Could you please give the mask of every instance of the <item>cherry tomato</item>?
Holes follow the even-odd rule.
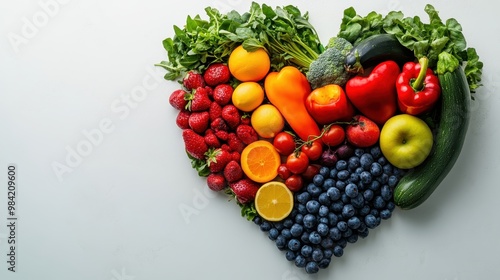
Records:
[[[313,177],[317,174],[319,173],[319,171],[320,167],[317,165],[311,164],[313,165],[309,165],[305,171],[301,174],[304,180],[307,181],[312,181]]]
[[[285,185],[293,192],[299,191],[303,186],[304,185],[302,176],[298,174],[294,174],[285,180]]]
[[[305,144],[301,147],[301,151],[306,154],[309,159],[309,160],[314,161],[320,158],[323,151],[323,150],[322,142],[318,140],[315,141],[314,141],[309,144]]]
[[[335,124],[330,126],[328,130],[324,132],[322,137],[321,138],[322,142],[327,145],[333,147],[339,145],[343,143],[345,139],[345,132],[344,128],[339,125]]]
[[[301,152],[294,153],[296,152],[290,154],[287,158],[286,162],[286,166],[292,173],[296,174],[300,174],[304,172],[307,168],[309,164],[309,159],[308,157],[305,153]]]
[[[290,170],[287,168],[286,164],[282,163],[278,168],[277,172],[279,177],[284,180],[288,179],[292,174]]]
[[[277,151],[282,155],[287,156],[291,154],[295,149],[295,144],[294,137],[289,133],[282,131],[284,132],[279,132],[274,138],[273,140],[273,144]]]

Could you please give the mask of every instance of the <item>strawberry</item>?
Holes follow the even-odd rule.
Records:
[[[209,133],[205,133],[204,138],[205,143],[206,143],[209,148],[218,148],[222,145],[221,144],[219,140],[215,134],[209,130],[210,131]]]
[[[242,124],[251,125],[251,118],[250,114],[246,113],[244,113],[241,117],[240,123]]]
[[[233,152],[231,148],[230,148],[228,144],[222,144],[221,147],[221,149],[229,152]]]
[[[246,145],[240,140],[236,134],[232,132],[228,134],[228,138],[227,142],[232,151],[236,151],[240,153],[242,152]]]
[[[209,149],[206,155],[207,157],[207,163],[209,170],[213,173],[222,172],[227,164],[231,159],[231,156],[229,152],[225,150],[219,148],[217,149]]]
[[[207,176],[207,184],[210,189],[214,191],[220,191],[224,189],[227,185],[227,182],[223,175],[219,173],[212,173]]]
[[[234,105],[230,104],[226,105],[222,108],[222,117],[226,122],[231,129],[236,129],[236,128],[240,123],[241,116],[239,111]]]
[[[185,148],[188,154],[197,159],[204,160],[205,158],[205,154],[208,150],[208,146],[206,145],[204,141],[204,137],[198,134],[191,129],[184,129],[182,133],[183,141],[184,139]]]
[[[233,160],[230,160],[232,161],[228,162],[223,171],[223,174],[227,182],[231,183],[241,179],[243,177],[243,173],[242,169],[240,165],[237,161]]]
[[[217,130],[219,131],[215,131],[214,133],[217,137],[219,140],[223,141],[227,141],[228,139],[228,134],[230,134],[226,131],[222,130]]]
[[[186,100],[188,101],[187,105],[187,109],[193,112],[196,111],[203,111],[208,110],[212,101],[210,100],[209,93],[212,90],[208,87],[199,87],[194,90],[192,90],[192,93],[186,96]]]
[[[208,86],[216,86],[220,84],[227,83],[230,79],[231,75],[229,69],[227,65],[222,63],[215,63],[208,66],[203,75],[205,82]]]
[[[189,128],[189,117],[191,113],[189,111],[185,110],[181,110],[177,115],[176,119],[176,123],[178,127],[182,129],[186,129]]]
[[[207,129],[209,125],[209,114],[206,110],[201,112],[192,112],[189,117],[188,124],[189,122],[189,127],[194,131],[199,134],[204,134]]]
[[[219,104],[219,105],[223,106],[227,104],[231,101],[233,92],[234,90],[232,86],[228,84],[219,84],[214,88],[213,93],[213,100]]]
[[[211,122],[220,117],[222,117],[222,106],[215,102],[212,102],[209,108],[210,120]]]
[[[236,151],[232,151],[231,154],[232,161],[233,160],[239,162],[240,162],[241,158],[241,154],[240,153]]]
[[[190,91],[199,87],[205,87],[205,82],[202,75],[198,72],[194,70],[192,70],[187,72],[182,81],[185,88],[189,91]]]
[[[169,102],[172,107],[178,110],[183,110],[187,104],[188,103],[185,97],[189,94],[184,90],[182,89],[177,89],[172,92],[169,98]]]
[[[238,137],[243,143],[247,145],[259,139],[259,137],[257,133],[254,128],[249,125],[241,124],[236,128],[236,133]]]
[[[214,132],[223,131],[228,131],[229,129],[228,125],[226,123],[222,118],[223,117],[218,117],[220,118],[217,118],[210,123],[210,127]]]
[[[239,203],[244,204],[251,202],[255,199],[255,196],[259,188],[259,184],[247,178],[244,178],[229,184],[230,187],[232,191],[236,197]]]

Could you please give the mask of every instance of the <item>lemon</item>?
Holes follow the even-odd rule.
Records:
[[[256,82],[262,80],[270,70],[270,59],[268,54],[265,49],[261,48],[250,52],[244,49],[242,45],[240,45],[233,50],[230,55],[228,61],[228,66],[231,73],[237,80],[244,82],[248,81],[252,81]]]
[[[271,138],[283,130],[285,123],[283,116],[280,112],[274,105],[270,104],[263,104],[256,108],[253,112],[251,116],[251,124],[259,136],[263,138]]]
[[[254,202],[257,213],[263,218],[268,221],[280,221],[286,218],[291,212],[293,208],[294,202],[293,198],[293,194],[284,183],[276,181],[273,181],[266,183],[260,187],[256,194],[255,200]]]
[[[264,99],[264,91],[263,87],[259,84],[255,82],[243,82],[238,85],[234,90],[232,96],[232,102],[234,106],[241,110],[245,112],[249,112],[254,110],[260,105],[261,105]]]

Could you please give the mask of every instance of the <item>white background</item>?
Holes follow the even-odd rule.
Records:
[[[0,187],[0,280],[49,280],[263,279],[285,280],[314,279],[427,279],[448,280],[491,279],[500,275],[500,221],[498,217],[499,185],[498,120],[500,67],[498,52],[500,28],[497,3],[488,0],[465,1],[431,1],[443,19],[454,17],[461,23],[469,46],[475,47],[484,62],[483,88],[478,90],[469,130],[462,154],[450,174],[425,204],[411,211],[395,210],[392,219],[385,221],[365,239],[347,247],[343,258],[335,258],[328,269],[311,277],[295,267],[255,225],[241,218],[238,207],[223,196],[207,192],[204,180],[196,176],[183,150],[181,134],[175,123],[175,110],[168,105],[168,96],[178,85],[161,79],[164,71],[152,65],[167,57],[161,43],[164,38],[173,36],[173,24],[183,26],[187,15],[204,15],[204,7],[213,6],[224,12],[234,9],[245,13],[251,2],[235,0],[198,1],[190,0],[176,1],[140,0],[78,1],[0,1]],[[391,10],[401,10],[407,16],[420,15],[426,20],[423,1],[313,1],[267,1],[270,6],[293,4],[309,14],[323,41],[337,34],[344,9],[352,5],[362,16],[373,10],[384,14]],[[17,273],[7,271],[7,165],[17,164]],[[100,128],[102,135],[90,147],[85,133],[95,135]],[[54,164],[66,165],[68,172],[57,175],[53,168]],[[80,148],[86,154],[78,159],[71,152]],[[191,216],[182,216],[180,209],[196,210]],[[47,10],[42,3],[56,3]]]

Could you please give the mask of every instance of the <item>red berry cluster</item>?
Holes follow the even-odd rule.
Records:
[[[181,129],[186,152],[193,158],[205,164],[208,169],[207,184],[211,190],[220,191],[229,186],[240,203],[245,203],[253,200],[259,185],[245,177],[240,164],[240,154],[247,145],[259,139],[258,135],[250,124],[250,118],[234,106],[231,101],[234,88],[229,84],[231,75],[227,65],[222,63],[214,63],[208,67],[203,74],[193,70],[188,72],[183,79],[181,88],[173,91],[169,98],[169,104],[179,111],[176,118],[176,125]]]

